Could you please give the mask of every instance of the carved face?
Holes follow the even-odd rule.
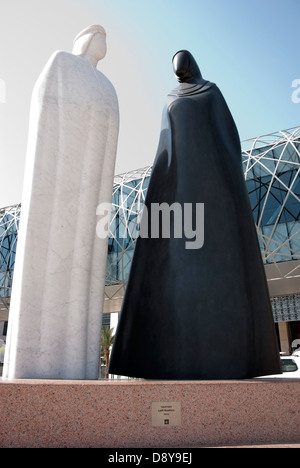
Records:
[[[106,39],[105,35],[97,31],[94,31],[83,35],[77,39],[74,44],[73,53],[76,55],[82,56],[88,53],[99,60],[104,58],[107,50]]]
[[[94,34],[88,46],[88,53],[100,60],[104,58],[107,50],[106,39],[104,35],[100,33],[95,33],[97,34]]]

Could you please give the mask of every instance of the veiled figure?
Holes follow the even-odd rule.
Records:
[[[188,51],[179,51],[173,58],[174,71],[180,84],[168,97],[163,114],[161,136],[145,202],[148,216],[142,216],[142,234],[137,240],[129,279],[126,290],[112,353],[109,373],[151,379],[244,379],[262,375],[281,373],[277,341],[265,274],[242,168],[240,140],[235,124],[223,96],[216,85],[203,79],[196,62]],[[204,204],[204,244],[195,240],[195,245],[187,247],[190,238],[185,234],[180,239],[171,226],[170,238],[151,236],[151,223],[154,207],[161,203],[193,206],[193,226],[198,225],[196,204]]]
[[[97,217],[96,212],[98,204],[111,202],[119,123],[119,115],[117,95],[112,84],[95,66],[106,54],[106,32],[101,26],[93,25],[85,29],[75,38],[73,53],[58,51],[52,55],[37,81],[32,96],[28,145],[20,227],[9,320],[9,326],[3,376],[7,378],[30,378],[97,379],[100,354],[100,344],[107,250],[107,238],[98,238],[96,234]]]

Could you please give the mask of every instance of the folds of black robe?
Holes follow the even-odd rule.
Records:
[[[202,79],[194,82],[184,82],[168,96],[163,116],[160,140],[145,202],[150,237],[138,237],[111,356],[109,370],[111,374],[150,379],[194,380],[243,379],[281,373],[278,345],[264,268],[242,168],[240,140],[234,121],[222,94],[216,85]],[[168,205],[204,203],[204,245],[197,249],[186,249],[186,237],[176,238],[171,234],[170,238],[151,238],[151,204],[164,202]]]

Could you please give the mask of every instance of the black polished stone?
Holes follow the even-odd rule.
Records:
[[[196,203],[204,203],[204,245],[197,249],[186,248],[187,237],[176,238],[171,228],[171,238],[156,238],[138,237],[111,357],[109,372],[113,374],[151,379],[195,380],[200,379],[244,379],[262,375],[281,373],[277,341],[265,274],[242,168],[240,140],[234,121],[219,88],[214,84],[203,79],[193,56],[187,51],[179,51],[173,58],[173,66],[180,85],[168,95],[163,117],[159,146],[153,167],[145,204],[148,210],[148,230],[151,235],[151,209],[154,203],[181,204],[193,204],[194,226],[196,221]],[[144,218],[142,222],[143,232],[147,231]]]

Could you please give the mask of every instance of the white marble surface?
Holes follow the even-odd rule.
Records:
[[[106,53],[105,32],[98,26],[86,29],[75,41],[73,53],[56,51],[49,60],[36,83],[32,98],[22,210],[13,285],[3,377],[9,379],[31,378],[46,379],[97,379],[100,353],[100,339],[107,253],[107,238],[101,240],[96,234],[97,217],[96,212],[99,203],[111,203],[112,190],[119,125],[118,99],[113,85],[95,66]]]

